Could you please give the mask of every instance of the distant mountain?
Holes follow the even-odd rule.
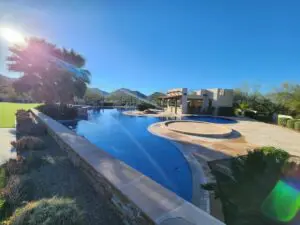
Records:
[[[107,100],[123,104],[137,104],[143,100],[143,99],[147,99],[147,96],[144,94],[138,91],[134,91],[129,89],[123,88],[119,89],[118,89],[112,92],[106,97],[107,99]]]
[[[98,93],[103,96],[108,96],[109,94],[109,92],[104,91],[97,88],[90,88],[89,87],[90,91]]]
[[[122,89],[118,89],[111,93],[110,92],[110,96],[113,95],[121,95],[125,96],[127,95],[132,97],[143,98],[141,99],[146,99],[147,97],[146,95],[138,91],[134,91],[126,88],[120,88]]]
[[[12,85],[12,83],[17,79],[13,78],[7,77],[1,74],[0,75],[0,86],[6,86],[10,85],[8,86]]]
[[[153,101],[157,100],[159,97],[166,96],[166,94],[159,92],[155,92],[153,93],[147,97],[149,99],[147,100]]]

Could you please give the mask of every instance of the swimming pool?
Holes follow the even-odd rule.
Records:
[[[144,117],[128,116],[123,114],[121,110],[113,109],[104,109],[96,111],[89,111],[88,120],[82,120],[77,123],[75,129],[78,134],[84,136],[91,142],[102,149],[136,169],[177,194],[186,200],[191,202],[192,196],[192,175],[188,164],[181,152],[170,141],[154,135],[147,130],[148,126],[154,123],[166,120],[171,118]],[[187,116],[178,119],[202,121],[216,123],[233,123],[236,121],[224,118],[208,116]]]
[[[147,129],[149,125],[161,121],[161,118],[147,117],[136,117],[123,115],[122,112],[115,109],[107,109],[99,111],[89,111],[88,120],[82,120],[78,122],[75,129],[78,134],[86,137],[91,142],[102,149],[136,169],[177,194],[186,200],[191,202],[192,196],[192,175],[188,164],[181,152],[169,141],[151,134]]]

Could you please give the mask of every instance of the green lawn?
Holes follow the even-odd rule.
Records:
[[[22,109],[29,110],[27,109],[33,108],[39,105],[40,104],[26,103],[16,103],[0,102],[0,128],[10,128],[15,126],[15,114],[17,110]]]

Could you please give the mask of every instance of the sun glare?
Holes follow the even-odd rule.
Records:
[[[9,28],[0,28],[0,35],[9,42],[13,44],[21,44],[25,43],[25,37],[19,32],[13,29]]]

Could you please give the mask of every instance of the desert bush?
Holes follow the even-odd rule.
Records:
[[[32,117],[31,119],[30,114],[28,111],[22,110],[18,110],[16,114],[17,127],[17,132],[22,134],[25,135],[44,135],[46,132],[45,126],[38,124],[34,123]]]
[[[296,121],[298,122],[295,122],[294,129],[298,131],[300,131],[300,121]]]
[[[19,109],[21,110],[17,110],[16,115],[18,117],[24,117],[29,116],[29,112],[23,109]]]
[[[83,225],[83,219],[82,212],[78,208],[73,200],[69,199],[57,198],[55,197],[50,199],[44,199],[34,202],[29,203],[25,206],[16,210],[12,217],[7,221],[7,225],[36,225],[40,224],[47,225]]]
[[[20,174],[26,173],[28,170],[23,158],[21,156],[19,160],[13,159],[9,159],[4,165],[4,167],[8,175],[8,176]]]
[[[15,208],[21,205],[24,201],[28,201],[32,199],[33,198],[35,189],[32,181],[30,177],[26,175],[13,175],[9,177],[6,187],[4,188],[2,192],[2,196],[6,201],[9,205]]]
[[[287,125],[287,121],[291,119],[289,118],[278,118],[278,125],[285,127]]]
[[[234,111],[233,107],[219,107],[218,110],[218,115],[221,116],[234,116]]]
[[[142,103],[141,103],[137,105],[137,109],[140,111],[142,111],[152,108],[156,108],[152,105],[144,102]]]
[[[73,107],[71,107],[67,105],[61,104],[62,105],[50,104],[47,104],[36,107],[36,109],[52,118],[56,120],[72,120],[76,118],[77,116],[77,109]]]
[[[256,114],[254,111],[249,110],[245,110],[244,112],[244,116],[251,118],[254,118]]]
[[[234,111],[234,115],[237,116],[242,116],[243,115],[243,111],[241,109],[237,108],[235,108]]]
[[[291,119],[289,120],[287,120],[286,128],[287,127],[293,129],[294,129],[295,123],[299,120]]]
[[[16,141],[12,141],[11,144],[14,148],[15,147],[17,152],[23,152],[27,150],[40,150],[45,148],[45,144],[44,143],[40,138],[32,136],[26,136]]]

